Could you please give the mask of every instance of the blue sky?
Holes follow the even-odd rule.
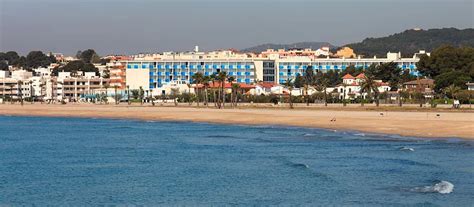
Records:
[[[240,49],[264,43],[289,43],[305,41],[326,41],[336,45],[340,45],[360,41],[367,37],[378,37],[400,32],[412,28],[419,27],[424,29],[449,27],[464,28],[472,28],[474,24],[474,6],[472,0],[353,0],[226,0],[60,0],[0,0],[0,51],[15,50],[23,54],[31,50],[54,51],[72,55],[78,50],[93,48],[101,54],[131,54],[140,52],[175,51],[191,50],[196,45],[205,50],[224,48],[235,48]]]

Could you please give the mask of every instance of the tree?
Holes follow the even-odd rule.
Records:
[[[208,106],[208,102],[209,98],[208,97],[208,93],[209,83],[211,80],[209,76],[205,76],[204,78],[203,76],[203,81],[202,81],[204,86],[205,94],[205,98],[204,96],[205,102],[204,104],[206,105],[207,108]]]
[[[195,93],[197,94],[197,105],[199,108],[200,101],[199,96],[200,98],[200,93],[198,92],[200,92],[199,88],[202,83],[203,83],[204,79],[204,77],[202,73],[200,72],[196,72],[198,73],[193,74],[192,78],[193,82],[194,85],[195,83],[195,89],[196,89]]]
[[[130,86],[128,85],[126,86],[127,90],[126,93],[127,91],[127,101],[128,105],[132,104],[130,102],[130,94],[131,96],[130,91]]]
[[[115,103],[117,106],[119,102],[118,95],[118,91],[117,93],[118,90],[118,86],[116,85],[114,85],[114,95]]]
[[[310,100],[309,97],[308,90],[310,86],[314,86],[316,81],[316,79],[314,73],[313,68],[311,65],[307,67],[304,76],[304,81],[305,97],[307,105],[308,107],[309,105]]]
[[[217,76],[217,79],[220,83],[220,91],[218,101],[218,107],[219,109],[224,107],[225,101],[225,82],[227,79],[227,73],[224,71],[220,72],[219,72]]]
[[[134,89],[130,91],[131,93],[132,98],[136,100],[139,99],[140,95],[140,91],[136,89]]]
[[[467,74],[461,71],[453,71],[455,70],[448,72],[440,74],[441,75],[436,76],[435,81],[435,90],[439,92],[443,90],[442,89],[452,85],[456,86],[460,88],[466,88],[466,83],[472,80],[472,78]]]
[[[295,108],[293,106],[292,95],[292,91],[294,88],[294,84],[290,78],[289,78],[284,82],[284,86],[289,90],[289,101],[290,109],[291,109]]]
[[[213,86],[212,92],[212,96],[215,107],[217,107],[216,96],[216,90],[214,88],[216,87],[215,83],[217,79],[217,77],[215,73],[211,74],[209,77],[209,81],[212,82],[212,88]]]
[[[7,63],[5,62],[7,61],[0,61],[0,71],[8,71],[9,69],[9,67]]]
[[[474,47],[462,47],[458,48],[448,45],[444,45],[434,50],[430,56],[422,56],[417,64],[417,69],[421,75],[430,77],[435,79],[435,90],[439,93],[442,89],[454,84],[457,87],[466,88],[465,83],[474,79]]]
[[[26,57],[26,66],[29,70],[31,68],[46,67],[50,65],[52,61],[50,57],[44,54],[43,52],[39,51],[30,51]]]
[[[97,76],[99,73],[98,69],[92,64],[90,63],[85,63],[82,61],[78,60],[76,61],[72,61],[65,65],[66,66],[57,67],[52,70],[52,74],[56,76],[58,75],[58,73],[63,71],[66,72],[71,72],[72,77],[73,76],[77,75],[78,71],[87,72],[95,72]]]
[[[109,79],[110,77],[110,70],[107,69],[103,71],[103,73],[102,78]]]
[[[90,49],[88,49],[82,52],[78,51],[78,58],[82,60],[85,63],[100,63],[100,58],[95,51],[96,50]]]
[[[140,100],[140,104],[143,105],[144,93],[144,91],[142,87],[140,85],[139,89],[138,94]]]
[[[412,94],[412,96],[416,101],[417,102],[418,102],[420,108],[423,107],[424,100],[425,98],[424,94],[418,91],[413,91],[415,92],[412,92],[411,96]]]
[[[236,107],[237,105],[237,101],[239,93],[240,85],[235,83],[233,84],[232,85],[232,92],[236,94],[233,96],[234,100],[232,101],[231,99],[231,102],[233,102],[233,106]]]
[[[349,86],[345,83],[342,83],[343,89],[343,97],[342,101],[344,108],[347,104],[346,99],[346,87]]]
[[[20,58],[20,57],[17,52],[13,51],[9,51],[5,53],[0,53],[0,61],[6,61],[8,65],[15,65],[16,63]]]
[[[446,96],[447,95],[449,98],[456,99],[456,94],[462,89],[454,84],[444,88],[443,90]]]
[[[365,74],[364,80],[363,81],[361,85],[361,93],[363,92],[367,92],[369,97],[371,97],[371,93],[373,92],[376,100],[376,105],[378,108],[379,104],[379,95],[380,93],[378,88],[378,84],[375,80],[373,75],[369,73],[370,74]]]
[[[180,92],[178,88],[171,88],[171,98],[173,98],[174,104],[176,106],[178,106],[177,99],[179,95]]]
[[[22,87],[23,81],[19,80],[18,81],[17,83],[18,87],[18,96],[20,100],[21,106],[23,106],[24,102],[23,104],[23,100]]]
[[[302,88],[304,84],[304,80],[302,76],[301,77],[300,73],[297,73],[296,78],[295,76],[294,82],[293,84],[295,88]]]
[[[322,92],[324,93],[324,97],[325,105],[327,108],[328,97],[327,90],[328,84],[329,86],[329,81],[327,77],[322,72],[318,72],[317,77],[315,82],[315,86],[317,91]]]
[[[108,94],[108,89],[110,86],[108,82],[106,82],[103,86],[105,89],[105,103],[108,104],[108,98],[107,100]]]
[[[233,106],[233,102],[234,94],[235,93],[234,90],[233,83],[235,80],[236,79],[232,76],[228,76],[227,81],[228,82],[230,83],[231,89],[231,93],[230,102],[231,106]]]

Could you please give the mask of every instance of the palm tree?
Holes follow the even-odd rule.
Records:
[[[398,88],[398,106],[401,107],[402,107],[403,103],[402,98],[402,94],[404,91],[403,86],[400,82]]]
[[[144,90],[143,89],[141,85],[139,88],[139,96],[140,104],[143,105]]]
[[[215,107],[217,107],[216,96],[216,92],[214,88],[215,88],[215,83],[217,79],[217,77],[215,73],[211,74],[209,77],[211,83],[212,81],[212,89],[211,87],[213,95],[213,100]]]
[[[233,83],[235,80],[236,79],[232,76],[228,76],[227,78],[227,82],[229,82],[231,86],[231,95],[230,100],[231,106],[233,105],[234,91]]]
[[[10,85],[10,99],[12,105],[13,103],[13,85]]]
[[[343,98],[342,103],[343,101],[343,106],[345,107],[347,103],[346,102],[346,90],[347,84],[346,83],[342,83],[343,89]]]
[[[368,75],[365,75],[364,79],[361,85],[361,91],[367,91],[369,97],[371,97],[371,93],[373,92],[376,100],[376,105],[378,108],[379,104],[379,95],[380,93],[378,88],[378,84],[374,79],[374,77],[370,74],[366,74]]]
[[[107,100],[108,94],[108,89],[110,86],[108,82],[107,82],[103,85],[105,89],[105,96],[106,104],[108,104],[108,98]]]
[[[228,77],[226,72],[224,71],[218,73],[217,77],[220,82],[220,90],[218,104],[218,108],[224,108],[225,102],[225,83]]]
[[[129,106],[131,104],[130,99],[130,86],[128,85],[126,86],[127,90],[127,100]]]
[[[289,92],[289,101],[290,109],[291,109],[295,108],[293,107],[292,96],[292,91],[294,87],[294,84],[290,78],[289,78],[285,81],[284,86],[288,88]]]
[[[114,85],[114,96],[115,104],[118,105],[118,96],[117,92],[118,86],[116,85]]]
[[[360,86],[361,101],[361,105],[363,108],[366,97],[367,98],[370,99],[371,96],[372,86],[371,84],[375,84],[370,81],[374,81],[370,79],[364,79]],[[364,96],[364,93],[367,93],[367,96]]]
[[[457,86],[456,86],[453,84],[443,89],[443,92],[454,100],[455,98],[456,100],[456,93],[458,93],[461,89]]]
[[[23,102],[22,87],[23,81],[19,80],[18,81],[18,96],[20,100],[21,105],[23,106]]]
[[[203,81],[202,81],[204,86],[205,94],[205,98],[204,96],[205,102],[206,107],[208,107],[208,90],[209,86],[210,78],[209,76],[205,76],[204,78],[203,76]]]
[[[149,101],[151,102],[152,106],[155,106],[153,94],[151,89],[149,92]]]
[[[328,78],[323,74],[321,73],[320,72],[319,76],[314,83],[314,86],[316,90],[320,92],[324,92],[324,96],[325,106],[326,108],[328,103],[327,98],[328,100],[327,88],[329,84]]]
[[[233,106],[235,107],[237,106],[238,92],[239,88],[240,90],[240,85],[236,83],[235,83],[233,84],[232,85],[232,91],[233,95],[235,92],[235,96],[234,94],[233,99],[233,101],[231,97],[231,102],[233,102]]]
[[[200,87],[199,85],[203,83],[204,79],[204,77],[202,73],[198,72],[199,73],[196,73],[192,76],[193,82],[194,85],[195,83],[195,87],[196,91],[195,91],[197,99],[197,105],[199,108],[200,102],[200,95],[199,90],[200,92],[199,87]]]
[[[177,99],[177,98],[179,94],[179,89],[177,88],[171,88],[171,95],[173,99],[175,107],[176,106],[178,106]]]
[[[309,92],[308,94],[309,87],[315,85],[316,83],[316,81],[312,66],[310,65],[309,65],[306,70],[304,76],[304,85],[305,97],[307,104],[308,107],[310,102],[309,97]]]

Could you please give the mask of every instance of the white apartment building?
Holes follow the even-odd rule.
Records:
[[[105,93],[105,89],[108,85],[109,80],[96,75],[95,72],[84,72],[86,73],[78,72],[78,76],[71,76],[71,72],[59,72],[57,78],[50,83],[52,88],[53,99],[65,101],[79,101],[88,97],[92,97],[96,94]]]

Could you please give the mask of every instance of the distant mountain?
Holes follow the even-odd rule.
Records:
[[[259,53],[267,50],[268,49],[276,49],[274,50],[280,49],[301,48],[310,48],[315,49],[315,50],[325,46],[332,48],[335,48],[335,46],[327,42],[298,42],[300,43],[286,44],[274,44],[268,43],[270,44],[264,44],[244,49],[240,50],[243,52],[252,52]]]
[[[382,57],[386,56],[386,52],[401,52],[404,57],[411,57],[412,55],[420,50],[425,50],[429,52],[442,45],[447,44],[459,47],[460,46],[467,46],[474,47],[474,29],[464,29],[462,30],[454,28],[444,28],[442,29],[432,29],[426,30],[414,29],[391,35],[386,37],[374,38],[365,38],[362,42],[349,44],[347,46],[352,48],[356,54],[371,57],[375,55]]]

